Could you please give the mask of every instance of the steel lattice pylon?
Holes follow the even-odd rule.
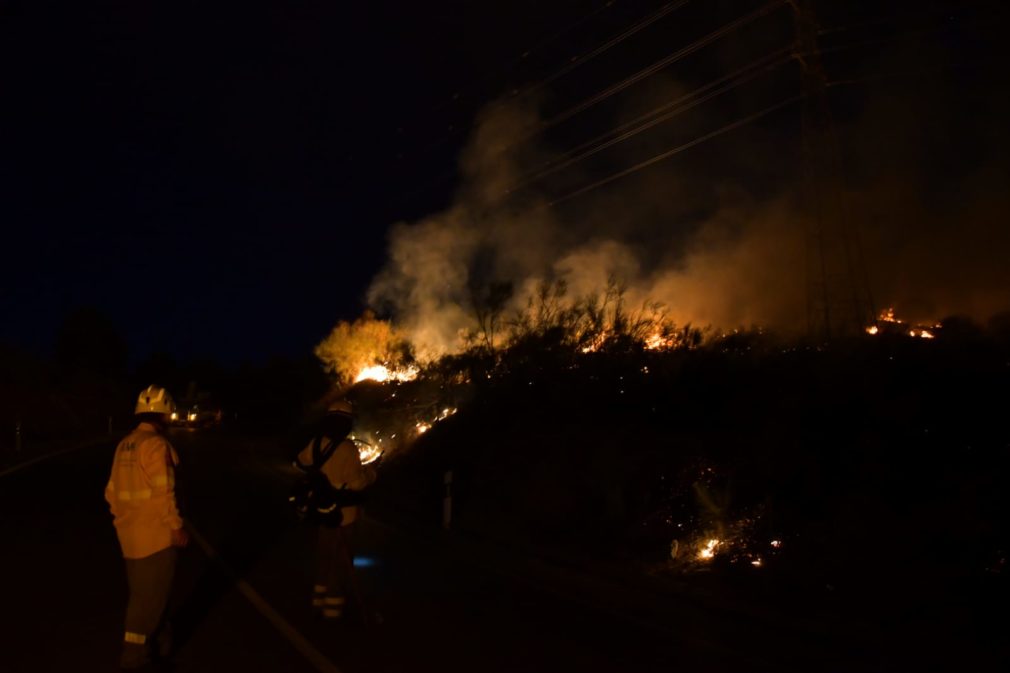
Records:
[[[789,0],[795,16],[798,54],[801,65],[805,96],[802,112],[801,131],[806,203],[805,262],[807,325],[810,338],[825,339],[860,332],[875,321],[875,309],[857,226],[851,207],[842,193],[842,175],[839,144],[827,99],[827,82],[817,42],[818,27],[811,0]]]

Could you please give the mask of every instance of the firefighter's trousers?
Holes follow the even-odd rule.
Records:
[[[146,664],[149,658],[150,639],[159,631],[170,594],[177,558],[177,548],[171,547],[144,558],[138,559],[125,559],[129,598],[126,612],[124,646],[121,661],[122,668],[138,667]]]
[[[353,576],[353,552],[351,546],[352,524],[335,527],[318,526],[318,538],[317,567],[315,593],[313,603],[317,608],[321,608],[325,617],[340,617],[348,599],[355,603],[354,607],[360,609],[360,600]]]

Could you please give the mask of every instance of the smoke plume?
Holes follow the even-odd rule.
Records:
[[[475,287],[506,281],[514,288],[510,309],[520,309],[540,282],[564,278],[572,299],[601,292],[614,277],[624,288],[628,308],[659,301],[676,324],[725,329],[758,325],[781,332],[801,332],[806,325],[805,229],[811,223],[803,204],[809,188],[800,177],[798,109],[791,130],[752,128],[730,141],[699,146],[686,155],[553,208],[533,190],[509,191],[550,153],[549,148],[515,139],[527,137],[540,121],[534,109],[497,104],[481,117],[461,159],[462,183],[450,208],[417,222],[396,224],[389,236],[389,260],[368,293],[369,304],[390,316],[423,357],[457,350],[474,319],[470,298]],[[1010,304],[1006,259],[1008,233],[998,220],[1007,214],[1007,193],[998,186],[1004,174],[982,159],[975,169],[947,179],[940,197],[930,184],[937,179],[928,168],[930,147],[921,137],[931,130],[887,136],[908,123],[902,116],[919,103],[907,102],[884,111],[869,106],[840,129],[844,147],[855,163],[857,179],[833,185],[862,244],[868,282],[879,309],[891,305],[908,320],[933,320],[961,313],[982,321]],[[776,165],[772,179],[760,179],[761,169]],[[573,184],[593,180],[588,174],[574,173]]]

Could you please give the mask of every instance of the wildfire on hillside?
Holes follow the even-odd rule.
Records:
[[[645,350],[656,351],[663,351],[672,350],[682,345],[683,341],[682,335],[678,332],[674,332],[669,329],[657,328],[650,333],[640,338],[641,345]],[[583,354],[598,352],[614,335],[609,332],[601,332],[593,337],[589,342],[580,349]]]
[[[875,324],[866,327],[865,332],[870,335],[876,335],[884,333],[903,334],[913,338],[934,339],[937,331],[943,327],[939,322],[931,325],[908,325],[902,320],[896,317],[894,307],[889,307],[880,313]]]
[[[453,395],[441,386],[422,376],[420,368],[415,366],[390,367],[383,364],[372,364],[362,367],[353,377],[354,384],[363,384],[363,390],[371,390],[380,396],[362,407],[355,424],[355,430],[351,437],[358,447],[363,465],[373,462],[381,456],[394,454],[407,447],[437,424],[457,413]]]

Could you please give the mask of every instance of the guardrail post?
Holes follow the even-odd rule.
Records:
[[[452,492],[453,472],[450,470],[444,473],[443,481],[445,489],[443,498],[442,521],[442,528],[446,530],[450,528],[452,516]]]

